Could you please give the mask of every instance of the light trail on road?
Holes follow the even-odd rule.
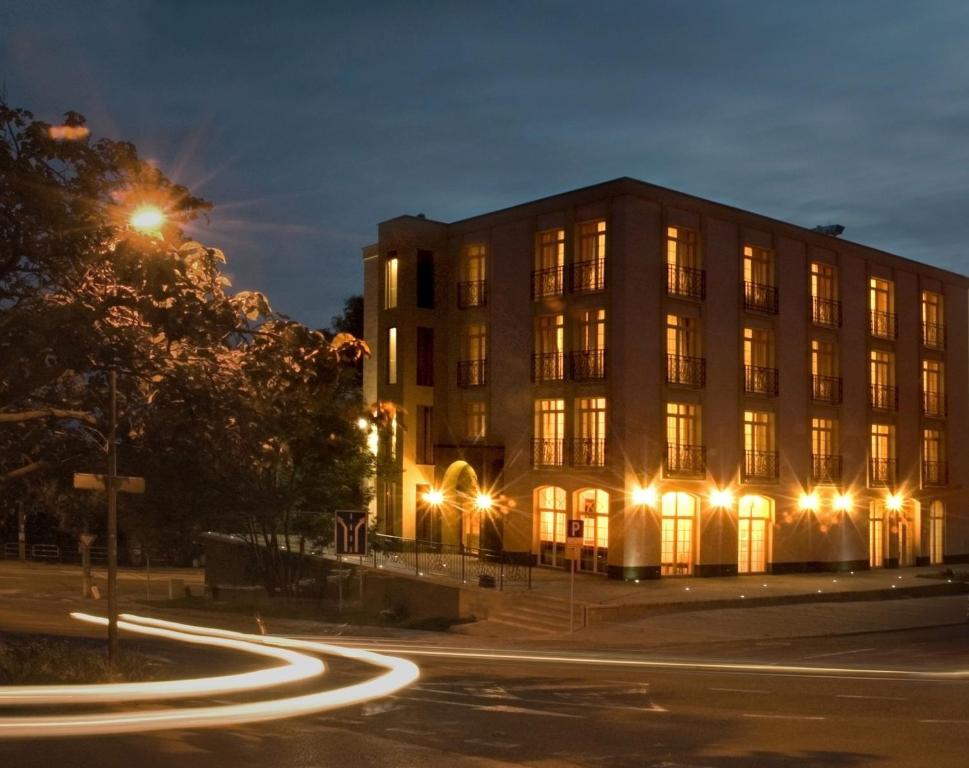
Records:
[[[198,638],[221,639],[219,646],[284,658],[265,651],[285,649],[293,656],[323,664],[318,660],[297,651],[307,651],[349,659],[385,669],[385,673],[356,684],[309,694],[253,702],[199,707],[40,716],[0,717],[0,738],[32,738],[100,735],[178,729],[236,725],[296,717],[361,703],[392,694],[417,680],[420,674],[418,667],[410,661],[362,649],[341,647],[317,642],[239,633],[157,620],[124,614],[126,631],[195,643]],[[38,702],[35,685],[29,688],[30,703],[88,703],[97,699],[99,685],[89,686],[94,692],[75,702],[68,702],[61,693],[55,693],[50,702]],[[130,685],[184,686],[192,681],[175,681]],[[186,693],[172,691],[168,699],[186,695],[199,696],[205,692],[196,690]],[[100,617],[85,616],[84,620],[101,623]],[[263,671],[278,674],[285,666]],[[25,703],[8,697],[5,704]],[[310,667],[309,663],[299,662],[306,672]]]

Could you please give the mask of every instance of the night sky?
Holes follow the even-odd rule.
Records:
[[[171,176],[217,204],[210,222],[192,234],[226,251],[236,288],[264,290],[276,308],[312,325],[326,325],[348,295],[362,291],[360,248],[376,239],[376,222],[409,212],[447,221],[626,175],[807,226],[840,222],[846,238],[962,272],[969,272],[969,2],[916,2],[562,2],[197,2],[0,0],[0,74],[8,101],[52,122],[69,108],[85,114],[95,135],[131,140]]]

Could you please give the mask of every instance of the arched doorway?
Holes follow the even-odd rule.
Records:
[[[929,558],[930,564],[942,564],[944,561],[944,539],[945,517],[945,507],[943,502],[939,500],[935,500],[930,504],[929,511]]]
[[[766,571],[769,556],[771,523],[773,515],[773,501],[767,497],[756,495],[741,496],[738,507],[738,573],[761,573]]]
[[[578,491],[576,497],[575,516],[584,521],[583,534],[583,544],[578,564],[579,570],[597,573],[605,573],[607,568],[609,512],[609,496],[607,492],[597,489],[591,488]]]
[[[501,549],[501,518],[495,510],[482,510],[474,503],[481,492],[475,470],[466,461],[455,461],[448,468],[443,477],[441,490],[446,500],[440,511],[442,519],[442,540],[448,544],[459,544],[467,549]]]
[[[539,522],[539,564],[558,567],[565,565],[566,513],[566,491],[560,487],[544,486],[536,490],[536,506]]]
[[[697,501],[695,497],[690,494],[682,492],[669,492],[662,496],[661,575],[691,575],[693,571]]]

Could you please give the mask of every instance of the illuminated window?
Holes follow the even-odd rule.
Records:
[[[778,371],[773,366],[774,349],[773,338],[773,333],[771,329],[754,327],[745,327],[743,333],[744,377],[744,389],[746,393],[774,396],[778,395],[779,383]]]
[[[697,445],[701,442],[700,437],[700,423],[699,412],[700,406],[693,404],[671,402],[667,404],[667,443],[675,445]]]
[[[601,379],[605,377],[606,319],[606,310],[599,308],[580,312],[575,328],[576,340],[576,349],[570,356],[572,377],[577,380],[590,379]]]
[[[923,401],[922,408],[923,414],[933,417],[941,417],[945,415],[944,366],[943,362],[939,360],[925,359],[922,362],[922,397]]]
[[[465,248],[462,264],[462,271],[461,280],[458,284],[458,305],[462,308],[484,306],[486,302],[486,247],[482,244],[472,244]]]
[[[467,387],[481,386],[487,383],[487,328],[485,324],[477,323],[464,326],[462,333],[462,357],[458,364],[458,386]]]
[[[384,307],[388,309],[397,307],[398,299],[398,259],[396,256],[388,256],[385,263],[385,290],[384,294],[385,300]]]
[[[872,485],[885,485],[892,484],[895,479],[895,429],[893,425],[875,423],[870,426],[870,481]]]
[[[576,403],[576,415],[575,430],[576,436],[573,442],[573,465],[578,466],[604,466],[605,462],[606,426],[606,399],[602,397],[579,398]]]
[[[833,341],[818,339],[811,339],[811,362],[812,396],[815,401],[833,403],[840,403],[842,399],[842,388],[839,373],[837,346]]]
[[[930,504],[929,511],[929,548],[930,564],[942,564],[944,561],[944,539],[945,517],[945,507],[942,501],[936,500]]]
[[[869,375],[870,379],[870,406],[882,410],[895,410],[897,406],[897,390],[895,386],[895,353],[886,350],[872,349],[870,353]]]
[[[884,566],[884,555],[887,542],[885,536],[884,524],[885,510],[884,503],[880,501],[871,502],[869,513],[869,564],[871,568],[880,568]]]
[[[811,429],[812,478],[815,483],[831,483],[840,481],[842,466],[841,457],[839,452],[838,423],[834,418],[811,418]]]
[[[576,260],[573,264],[572,281],[572,291],[579,292],[599,291],[604,289],[605,277],[606,242],[606,222],[602,220],[579,223],[578,230],[578,251]]]
[[[922,432],[922,478],[924,486],[945,486],[948,481],[945,454],[945,436],[943,430],[936,428],[924,428]]]
[[[479,401],[469,401],[464,404],[465,438],[468,440],[475,440],[484,439],[487,435],[486,403]]]
[[[741,497],[738,506],[738,573],[758,573],[765,572],[767,568],[767,553],[771,524],[771,501],[767,497],[748,495]]]
[[[661,575],[690,575],[693,571],[693,560],[694,534],[696,511],[696,497],[682,492],[670,492],[663,495],[661,503],[662,524],[661,535]]]
[[[705,296],[705,276],[700,267],[697,243],[697,233],[691,230],[675,227],[667,227],[667,251],[666,255],[667,269],[667,294],[674,296],[680,296],[702,300]]]
[[[564,548],[566,537],[566,491],[560,487],[546,486],[538,489],[537,494],[537,511],[539,519],[540,561],[543,565],[558,566],[564,564],[565,560]]]
[[[872,335],[883,338],[894,339],[896,335],[896,319],[894,307],[894,282],[885,279],[871,277],[869,283],[869,307],[870,331]]]
[[[943,305],[943,298],[941,294],[930,291],[923,291],[921,304],[922,338],[924,346],[937,349],[943,349],[945,345],[945,329]]]
[[[605,572],[607,560],[609,521],[609,496],[607,492],[596,489],[587,489],[577,493],[577,517],[583,520],[583,543],[579,563],[580,570],[595,572]]]
[[[561,229],[553,229],[537,233],[534,269],[532,275],[532,295],[533,299],[563,294],[564,278],[565,231]]]
[[[546,466],[550,467],[563,465],[564,461],[565,407],[563,399],[541,399],[535,401],[534,412],[533,465],[538,466]]]
[[[834,301],[838,299],[838,294],[835,267],[829,264],[818,262],[812,262],[810,268],[810,285],[812,298],[819,299],[825,301]]]
[[[773,480],[777,478],[778,469],[774,433],[774,414],[766,411],[744,411],[744,469],[743,476],[745,480]]]
[[[743,251],[743,269],[744,281],[752,284],[774,286],[773,267],[773,251],[749,245],[745,245]]]
[[[705,362],[700,355],[699,318],[671,314],[667,314],[666,337],[667,361],[666,382],[698,388],[705,386]]]
[[[387,361],[387,384],[398,384],[397,327],[392,327],[387,330],[387,348],[388,352]]]
[[[540,315],[534,319],[534,348],[532,374],[532,380],[538,381],[562,380],[564,376],[564,316],[560,314],[553,315]]]

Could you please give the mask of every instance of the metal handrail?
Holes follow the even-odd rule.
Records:
[[[571,379],[581,380],[604,379],[606,374],[605,363],[605,349],[585,350],[573,351],[569,353]]]
[[[922,461],[922,480],[924,486],[944,486],[948,484],[947,462],[943,461]]]
[[[600,467],[605,465],[605,439],[597,438],[573,438],[571,442],[572,451],[571,452],[572,466],[579,467]]]
[[[531,362],[531,378],[533,382],[552,381],[560,381],[565,379],[564,352],[551,352],[549,353],[536,353],[532,355]]]
[[[537,438],[532,440],[532,465],[535,467],[558,467],[564,465],[564,439],[558,438]]]
[[[842,306],[839,300],[812,297],[811,314],[812,322],[818,325],[822,325],[832,327],[840,327],[842,323]]]
[[[601,291],[605,289],[605,258],[580,260],[572,263],[570,272],[572,293],[584,293]]]
[[[873,485],[888,485],[895,483],[896,471],[896,459],[891,459],[871,458],[869,462],[869,469],[870,483]]]
[[[887,385],[875,384],[871,384],[869,402],[871,407],[876,409],[893,411],[898,409],[898,392],[897,387]]]
[[[705,270],[667,263],[667,270],[666,293],[671,296],[677,296],[703,300],[706,292]]]
[[[701,357],[667,354],[666,383],[698,388],[705,387],[705,359]]]
[[[487,280],[478,280],[476,281],[464,281],[458,283],[458,308],[482,307],[486,305],[487,301]]]
[[[842,402],[842,379],[838,377],[812,374],[812,399],[817,402],[825,402],[835,404]]]
[[[459,361],[457,365],[457,382],[459,387],[465,388],[469,387],[482,386],[487,383],[487,359],[478,359],[476,360],[469,360]]]
[[[777,396],[779,391],[778,381],[779,377],[777,368],[748,365],[744,365],[744,392],[752,394],[758,394],[770,396]]]
[[[778,453],[774,451],[744,450],[744,468],[743,476],[744,480],[757,479],[776,480],[778,476]]]
[[[745,309],[773,314],[778,314],[778,288],[772,285],[748,281],[744,281],[743,285],[744,291],[744,303]]]
[[[830,482],[839,482],[842,477],[842,456],[834,454],[812,454],[812,480],[817,483]]]
[[[667,443],[665,455],[665,467],[667,475],[703,475],[706,471],[706,453],[705,446],[679,443]]]
[[[531,291],[532,299],[535,300],[545,297],[562,295],[564,291],[564,266],[557,266],[538,270],[531,271]]]
[[[894,313],[878,310],[869,310],[869,325],[871,335],[883,338],[892,339],[897,338],[897,317]]]

